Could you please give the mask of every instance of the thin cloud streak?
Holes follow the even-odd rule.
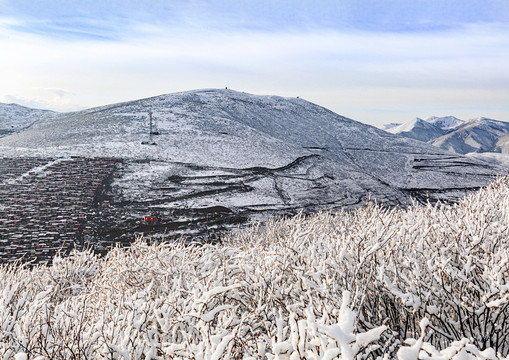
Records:
[[[378,32],[408,32],[451,29],[464,24],[507,22],[509,15],[509,6],[506,0],[412,0],[323,0],[318,2],[311,0],[255,0],[174,0],[170,1],[156,0],[135,1],[131,0],[106,0],[101,2],[84,0],[54,0],[50,1],[14,0],[0,0],[0,13],[27,19],[29,23],[41,18],[49,27],[63,21],[70,24],[86,25],[92,19],[106,23],[105,30],[124,34],[132,23],[150,23],[158,26],[165,26],[212,29],[221,30],[239,30],[246,29],[275,32],[301,29],[362,30]],[[30,25],[23,30],[30,31]]]

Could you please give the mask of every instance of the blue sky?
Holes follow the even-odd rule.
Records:
[[[0,102],[15,102],[34,107],[66,111],[173,92],[202,88],[231,88],[252,93],[302,97],[356,120],[374,124],[407,121],[416,116],[453,115],[464,118],[483,116],[509,121],[509,2],[505,0],[430,0],[246,1],[138,1],[127,0],[79,1],[46,1],[0,0],[0,39],[2,79],[0,83]]]

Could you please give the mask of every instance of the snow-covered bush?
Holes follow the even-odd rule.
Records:
[[[273,220],[233,234],[218,245],[171,243],[148,244],[141,238],[128,249],[114,248],[103,259],[87,251],[76,252],[65,258],[57,257],[51,266],[28,268],[19,264],[0,266],[0,359],[45,357],[55,359],[375,359],[500,359],[509,354],[509,272],[509,178],[500,178],[487,188],[467,196],[454,206],[441,204],[389,210],[374,204],[352,212],[323,213]]]

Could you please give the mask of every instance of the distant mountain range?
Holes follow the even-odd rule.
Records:
[[[496,153],[509,154],[509,123],[502,121],[490,119],[482,117],[466,121],[450,116],[445,117],[432,117],[424,120],[419,118],[415,119],[403,124],[388,124],[383,127],[388,132],[429,143],[437,147],[460,154],[477,153]]]
[[[299,98],[285,98],[277,96],[259,96],[224,89],[189,91],[105,106],[72,113],[52,113],[32,110],[26,115],[13,108],[6,123],[17,132],[0,138],[0,156],[24,156],[57,157],[63,156],[114,157],[125,159],[124,174],[114,182],[113,188],[124,201],[142,201],[145,196],[171,209],[216,204],[232,209],[296,209],[308,207],[338,206],[351,207],[364,203],[370,197],[389,204],[409,204],[412,198],[450,199],[463,195],[466,189],[474,189],[487,184],[492,175],[502,171],[497,166],[478,160],[456,155],[422,142],[391,134],[376,128],[341,116],[329,110]],[[200,186],[199,196],[173,195],[150,193],[147,189],[179,188],[184,193]],[[149,138],[149,110],[153,115],[154,125],[152,139]],[[450,126],[451,122],[434,119],[443,126]],[[178,179],[178,185],[167,183],[168,179]],[[432,129],[439,127],[428,121]]]

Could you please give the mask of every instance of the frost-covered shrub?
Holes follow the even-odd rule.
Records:
[[[358,327],[366,330],[385,323],[396,333],[393,339],[397,342],[420,335],[418,324],[421,318],[427,317],[431,320],[428,340],[441,349],[455,339],[468,338],[481,348],[491,347],[504,354],[509,353],[509,256],[509,184],[507,178],[499,178],[486,189],[468,195],[457,204],[416,206],[403,210],[388,210],[373,203],[355,212],[323,213],[307,218],[299,217],[281,220],[267,225],[266,231],[253,234],[249,237],[262,244],[277,241],[280,247],[298,248],[296,258],[304,260],[313,276],[307,282],[318,280],[315,286],[322,286],[320,294],[338,309],[334,294],[340,289],[346,289],[355,294],[354,307],[359,314]],[[298,273],[299,265],[298,259],[291,267]]]
[[[373,204],[352,212],[322,213],[307,217],[300,215],[291,218],[274,220],[237,233],[217,245],[172,243],[148,244],[140,239],[128,249],[114,248],[102,259],[88,252],[76,252],[65,258],[56,258],[50,267],[39,266],[29,269],[18,264],[0,267],[0,359],[46,357],[56,359],[359,359],[367,358],[432,359],[501,359],[509,353],[509,288],[506,282],[509,275],[509,179],[500,177],[488,188],[466,196],[459,204],[418,206],[403,210],[389,210]]]
[[[16,354],[25,354],[30,358],[42,355],[54,359],[122,358],[126,359],[187,358],[215,359],[238,358],[272,359],[293,358],[333,358],[339,355],[346,359],[353,359],[356,354],[365,352],[386,328],[382,326],[362,333],[355,331],[355,315],[349,307],[350,293],[346,292],[337,295],[341,307],[333,309],[311,289],[300,283],[301,291],[284,289],[290,282],[287,278],[273,279],[270,273],[262,274],[267,268],[256,269],[242,258],[243,253],[240,249],[209,247],[206,252],[202,246],[165,245],[151,246],[137,241],[130,250],[114,249],[104,261],[92,257],[89,253],[75,253],[68,259],[57,259],[52,267],[35,269],[17,268],[17,277],[12,270],[4,269],[3,275],[15,284],[31,284],[26,289],[5,288],[0,310],[3,315],[0,350],[5,360]],[[98,262],[93,279],[75,274],[90,274],[90,258]],[[74,278],[79,291],[61,291],[72,287],[62,287]],[[73,272],[65,270],[74,260],[77,264]]]
[[[460,202],[452,206],[437,206],[415,207],[406,211],[394,212],[396,222],[386,230],[395,234],[378,254],[384,259],[377,270],[377,279],[374,283],[401,310],[393,318],[393,322],[411,329],[408,323],[425,316],[431,320],[429,340],[438,347],[443,347],[453,339],[468,338],[481,348],[491,347],[507,356],[509,349],[509,186],[507,177],[496,180],[488,189],[468,195]],[[409,332],[400,331],[403,336],[408,336]]]

